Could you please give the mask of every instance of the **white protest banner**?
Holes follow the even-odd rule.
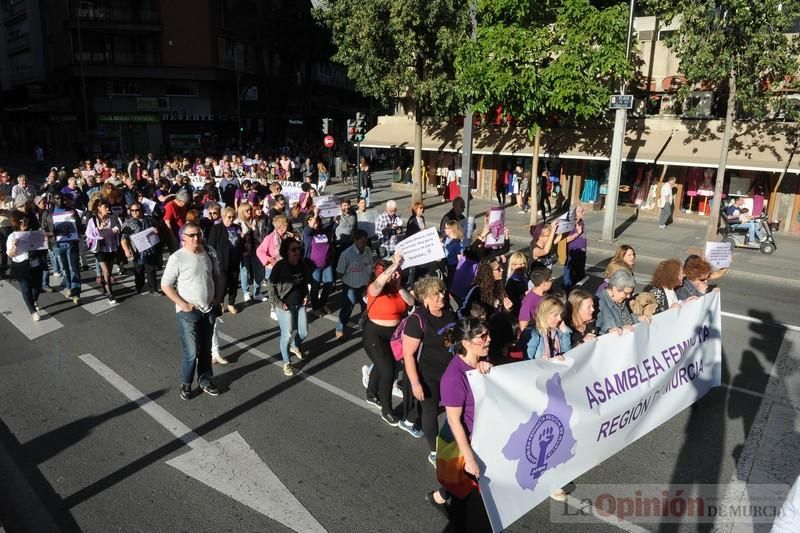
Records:
[[[639,323],[633,332],[618,336],[610,334],[580,345],[565,354],[566,362],[560,363],[539,359],[498,366],[485,376],[471,370],[468,375],[476,404],[472,446],[484,468],[479,479],[481,492],[494,532],[504,529],[560,488],[662,424],[701,398],[721,381],[721,321],[719,292],[713,292],[697,300],[654,316],[650,325]]]
[[[61,214],[53,214],[52,218],[53,220],[54,232],[57,242],[62,242],[75,241],[79,240],[79,236],[76,222],[72,211]]]
[[[325,218],[338,216],[341,212],[339,198],[335,195],[324,195],[315,199],[315,206],[319,208],[319,216]]]
[[[38,231],[17,231],[12,233],[11,236],[16,242],[16,249],[18,254],[38,250],[43,250],[47,249],[44,232],[36,230]]]
[[[435,227],[430,227],[407,238],[397,244],[396,250],[403,254],[404,259],[401,265],[402,269],[404,269],[433,262],[444,258],[444,250],[437,231]]]
[[[303,192],[301,188],[302,184],[298,182],[286,181],[277,181],[281,186],[281,194],[285,197],[287,205],[290,206],[294,203],[299,202],[300,196]]]
[[[142,198],[141,202],[140,202],[143,208],[145,215],[150,216],[152,215],[154,210],[156,206],[156,202],[150,199],[146,198]]]
[[[575,210],[571,209],[556,219],[557,223],[556,234],[561,234],[568,233],[573,231],[576,225],[576,217]]]
[[[732,261],[732,250],[731,245],[725,242],[706,242],[705,251],[705,259],[716,269],[730,268]]]
[[[486,236],[484,243],[486,248],[501,248],[505,242],[504,228],[505,230],[504,219],[504,208],[491,208],[488,214],[488,218],[487,222],[489,230]]]
[[[129,235],[131,242],[138,252],[143,252],[151,248],[160,242],[159,236],[156,228],[150,227],[140,232]]]

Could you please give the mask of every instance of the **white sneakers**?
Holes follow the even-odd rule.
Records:
[[[31,317],[33,321],[39,321],[41,318],[38,312],[35,312],[31,314]]]
[[[251,301],[253,299],[250,293],[249,292],[244,294],[244,302],[247,303]]]

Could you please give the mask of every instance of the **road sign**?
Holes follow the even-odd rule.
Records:
[[[631,109],[633,106],[633,95],[611,95],[609,109]]]
[[[323,140],[323,145],[328,148],[332,148],[334,146],[335,142],[334,137],[330,135],[326,135]]]

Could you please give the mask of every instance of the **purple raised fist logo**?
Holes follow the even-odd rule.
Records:
[[[512,434],[503,450],[506,459],[519,461],[516,473],[517,480],[521,487],[534,490],[539,479],[545,472],[565,463],[574,456],[575,440],[571,431],[570,422],[573,410],[566,402],[565,395],[561,385],[560,374],[556,373],[546,382],[548,401],[545,411],[540,415],[536,412]]]
[[[561,421],[556,417],[550,414],[547,414],[538,419],[528,438],[526,446],[526,457],[529,462],[535,466],[531,469],[530,474],[534,479],[538,479],[547,468],[547,464],[546,460],[552,456],[558,449],[564,437],[564,427]]]

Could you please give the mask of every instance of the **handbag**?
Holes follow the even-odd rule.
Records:
[[[465,499],[475,488],[479,486],[477,481],[466,473],[464,469],[465,460],[452,433],[449,423],[446,419],[436,438],[436,478],[445,489],[459,499]]]

